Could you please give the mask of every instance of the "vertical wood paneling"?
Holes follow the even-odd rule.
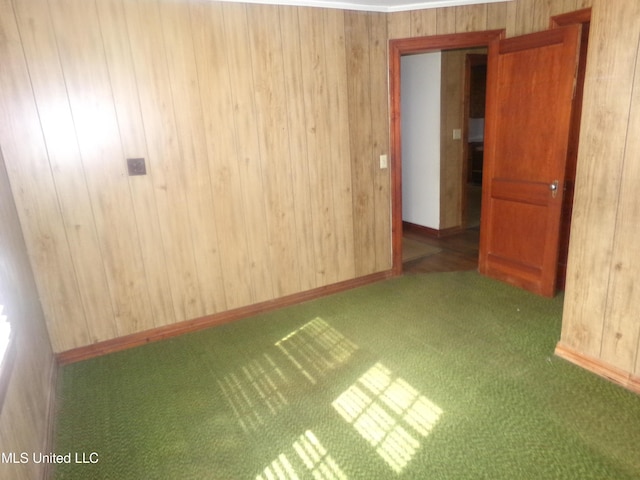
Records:
[[[231,90],[231,80],[228,67],[228,50],[223,13],[221,4],[205,2],[193,2],[191,8],[192,30],[202,105],[204,131],[210,167],[212,193],[214,197],[212,213],[219,226],[219,238],[221,269],[224,274],[224,289],[227,308],[237,308],[252,303],[252,278],[247,276],[251,261],[248,248],[244,210],[240,207],[243,203],[242,181],[237,159],[235,133],[234,128],[219,128],[223,125],[229,125],[233,116],[233,104],[231,96],[219,94]]]
[[[506,37],[511,37],[516,35],[516,20],[519,2],[520,1],[512,1],[506,3],[505,25],[506,33]]]
[[[432,35],[437,31],[437,14],[435,9],[424,9],[422,10],[410,11],[409,15],[410,17],[411,29],[410,34],[406,35],[406,37],[416,37]]]
[[[389,226],[385,171],[378,179],[373,170],[380,152],[388,149],[385,76],[363,83],[367,101],[359,108],[370,117],[375,110],[377,134],[366,139],[370,174],[362,178],[352,177],[351,139],[362,133],[349,124],[349,102],[344,11],[328,10],[282,8],[188,2],[99,0],[77,4],[72,0],[51,0],[49,10],[36,0],[27,0],[22,8],[37,13],[48,29],[36,29],[46,60],[34,56],[33,65],[42,80],[39,107],[46,107],[51,89],[57,87],[63,99],[62,134],[50,140],[75,149],[67,170],[61,170],[56,193],[74,221],[71,231],[78,246],[72,258],[80,273],[91,272],[79,290],[87,293],[81,319],[88,319],[90,339],[69,343],[76,346],[274,298],[355,277],[356,248],[371,253],[358,274],[371,274],[388,265],[388,246]],[[361,32],[376,49],[376,63],[386,69],[386,16],[382,15],[375,33]],[[129,157],[144,157],[147,162],[147,176],[127,177],[124,160]],[[369,191],[369,202],[359,218],[353,213],[353,189]],[[368,79],[373,69],[369,58],[361,72]],[[373,88],[379,105],[371,109]],[[89,130],[99,120],[105,128]],[[354,235],[354,228],[360,228],[367,235]],[[79,240],[93,231],[93,239]]]
[[[633,93],[630,99],[630,117],[628,125],[621,175],[615,233],[611,258],[610,286],[604,320],[603,341],[601,359],[607,363],[629,372],[639,373],[638,362],[640,362],[640,325],[638,314],[640,310],[640,294],[637,283],[637,276],[640,271],[640,255],[628,255],[637,246],[640,222],[640,204],[637,200],[637,185],[640,178],[640,134],[640,58],[640,26],[633,29],[638,37],[635,68],[633,72]],[[640,10],[635,10],[635,14],[640,15]],[[633,50],[633,45],[628,45],[629,50]]]
[[[353,158],[350,142],[351,136],[360,134],[352,131],[349,115],[349,102],[347,54],[345,27],[345,14],[343,10],[330,9],[325,11],[325,39],[327,78],[327,95],[325,104],[329,111],[330,138],[328,154],[333,158]],[[356,268],[359,245],[353,234],[363,220],[357,216],[353,202],[353,192],[360,183],[372,181],[366,177],[362,179],[352,175],[352,165],[348,162],[339,162],[333,166],[333,173],[327,173],[331,178],[335,223],[334,241],[336,245],[338,259],[350,259],[345,262],[338,260],[335,268],[339,282],[344,280],[375,271],[374,266],[359,273]],[[369,228],[374,228],[374,220],[366,216]]]
[[[102,261],[102,254],[95,225],[93,212],[71,110],[67,99],[67,88],[60,63],[56,39],[46,1],[16,3],[15,12],[21,32],[23,48],[28,65],[34,98],[38,105],[38,112],[56,192],[64,220],[65,233],[73,254],[72,261],[74,271],[77,276],[79,293],[82,300],[83,314],[94,319],[99,328],[91,331],[92,338],[98,339],[116,335],[115,327],[111,321],[114,314],[110,298],[106,274]],[[47,165],[44,158],[42,165]]]
[[[301,34],[298,19],[298,7],[282,7],[280,11],[280,20],[282,40],[283,57],[287,59],[284,63],[284,86],[286,94],[287,116],[288,121],[287,126],[291,164],[290,180],[295,200],[295,241],[298,251],[298,262],[297,269],[300,280],[300,290],[307,290],[317,287],[314,243],[315,229],[312,217],[312,204],[308,186],[310,181],[309,172],[309,160],[306,134],[296,134],[296,126],[305,124],[305,99],[302,70],[302,53],[300,41]]]
[[[306,139],[308,150],[309,174],[311,198],[311,213],[314,224],[314,250],[316,254],[316,281],[319,286],[338,281],[338,275],[333,266],[339,261],[334,237],[336,230],[333,199],[332,170],[324,155],[331,139],[332,127],[330,123],[330,115],[326,108],[326,92],[328,80],[326,67],[327,57],[325,53],[324,30],[324,11],[315,12],[309,9],[299,9],[299,23],[301,35],[302,69],[304,92]],[[344,259],[352,262],[352,259]]]
[[[576,0],[567,0],[555,1],[547,0],[546,7],[546,11],[547,17],[549,17],[563,13],[575,11],[579,9]]]
[[[14,335],[15,360],[12,365],[5,362],[2,367],[6,370],[8,366],[12,367],[0,414],[0,452],[39,452],[51,451],[52,446],[46,444],[49,437],[49,402],[53,399],[55,391],[56,365],[45,325],[43,313],[26,249],[6,169],[0,151],[0,304],[4,305],[3,314],[7,315]],[[0,466],[0,476],[20,480],[43,478],[44,465],[31,462],[27,464],[12,464],[3,462]]]
[[[455,29],[457,33],[486,30],[487,20],[487,4],[474,4],[476,5],[471,5],[455,7],[456,9],[456,25]]]
[[[190,13],[188,8],[184,8],[184,4],[169,1],[159,3],[165,52],[166,50],[170,86],[181,161],[180,165],[186,190],[189,194],[187,198],[189,221],[194,253],[196,258],[197,283],[203,309],[200,315],[226,310],[226,301],[222,275],[218,240],[217,223],[213,213],[213,196],[211,186],[211,178],[203,122],[202,106],[191,31]]]
[[[377,73],[386,71],[388,65],[387,54],[387,25],[385,15],[375,14],[371,16],[370,31],[370,67],[371,89],[371,108],[373,143],[372,161],[374,166],[374,178],[375,222],[374,226],[375,238],[376,271],[384,271],[392,268],[391,248],[390,244],[391,238],[390,173],[390,168],[384,169],[378,168],[380,154],[390,154],[389,133],[389,105],[387,77]]]
[[[616,319],[607,319],[608,303],[613,301],[614,309],[619,311],[622,306],[612,298],[610,289],[612,277],[633,278],[617,271],[627,272],[628,262],[619,257],[614,263],[613,254],[622,179],[625,158],[637,157],[638,151],[626,150],[629,136],[636,134],[630,130],[630,108],[640,35],[640,25],[636,20],[640,15],[640,3],[629,0],[615,4],[615,8],[596,2],[593,14],[590,36],[579,152],[576,179],[562,335],[562,342],[580,352],[598,359],[602,353],[603,333],[606,322],[611,322],[610,334],[622,333],[625,342],[632,341],[633,333],[616,331]],[[626,248],[626,256],[633,256],[631,246],[618,244],[617,252],[621,252],[620,248]],[[615,364],[610,344],[607,348],[607,359]],[[618,287],[624,291],[625,280],[615,280]],[[627,229],[622,229],[623,244]],[[628,355],[623,363],[629,363]]]
[[[461,198],[463,155],[462,140],[452,140],[452,130],[457,129],[462,129],[463,103],[462,89],[464,77],[464,53],[458,49],[453,51],[443,51],[441,59],[440,146],[440,196],[439,229],[445,229],[460,226],[462,222],[461,215]]]
[[[533,6],[534,10],[532,18],[533,18],[533,28],[536,30],[540,30],[546,28],[549,24],[549,19],[552,9],[559,11],[562,11],[564,7],[564,0],[537,0]]]
[[[38,273],[36,279],[41,300],[47,313],[47,326],[57,349],[71,348],[75,345],[90,343],[90,336],[86,324],[75,271],[60,209],[42,132],[26,66],[20,37],[10,1],[6,0],[0,3],[0,25],[3,41],[0,45],[3,67],[0,71],[0,140],[9,177],[16,186],[13,191],[32,264]]]
[[[508,26],[508,36],[521,35],[546,29],[549,25],[550,17],[559,14],[577,10],[582,7],[578,6],[575,0],[519,0],[516,2],[511,2],[510,6],[511,14],[515,13],[515,17],[510,18]]]
[[[492,3],[487,5],[487,29],[490,30],[502,29],[506,28],[507,22],[507,17],[508,3],[504,2],[500,2],[498,3]]]
[[[464,129],[464,83],[466,54],[471,52],[468,49],[446,51],[442,53],[441,113],[440,182],[440,230],[462,226],[463,169],[464,164],[462,140],[452,140],[452,129]]]
[[[517,12],[515,20],[515,25],[514,36],[527,34],[545,29],[548,25],[544,23],[544,19],[541,13],[540,4],[546,0],[519,0],[517,3]]]
[[[446,8],[436,8],[437,22],[437,27],[436,31],[438,35],[449,34],[456,33],[456,7],[450,7]]]
[[[413,36],[412,34],[414,26],[411,13],[407,12],[396,12],[387,15],[387,27],[389,40],[394,39],[408,38]],[[425,10],[432,13],[424,16],[429,16],[436,19],[429,22],[433,28],[428,34],[431,34],[437,30],[435,28],[437,20],[435,9]],[[420,32],[414,36],[417,36],[425,35],[425,33]],[[414,13],[420,15],[421,10]],[[416,31],[417,29],[417,22],[416,20]]]
[[[266,215],[265,190],[262,174],[263,169],[256,122],[256,112],[253,77],[251,69],[251,51],[249,45],[249,36],[245,4],[223,4],[223,12],[228,45],[233,46],[232,53],[229,57],[229,73],[231,80],[231,94],[234,104],[233,124],[236,134],[235,138],[243,193],[242,209],[245,214],[248,248],[251,260],[249,273],[253,281],[252,301],[257,302],[273,299],[274,291],[273,281],[269,271],[270,245],[273,240],[269,235]]]
[[[190,228],[186,186],[184,176],[186,172],[181,167],[181,160],[167,68],[167,58],[163,47],[164,43],[157,3],[148,0],[137,2],[124,1],[126,19],[142,114],[149,157],[147,165],[155,191],[155,197],[162,237],[156,241],[162,242],[168,269],[172,299],[176,319],[181,320],[198,317],[203,311],[202,300],[199,294],[196,265]]]
[[[96,2],[107,65],[117,118],[124,158],[144,158],[149,159],[133,63],[131,57],[129,38],[122,0],[106,0]],[[150,173],[146,176],[129,176],[129,185],[131,198],[145,271],[145,278],[149,295],[153,326],[161,326],[175,322],[175,314],[172,303],[167,266],[161,240],[162,236],[155,199],[154,188]]]
[[[576,0],[536,0],[535,8],[533,28],[537,31],[548,27],[550,17],[560,14],[578,10]]]
[[[354,213],[355,218],[359,219],[354,226],[355,241],[358,246],[355,253],[356,257],[356,272],[360,275],[375,268],[375,232],[368,226],[373,224],[375,213],[370,207],[374,204],[374,194],[373,185],[375,160],[371,147],[373,139],[371,111],[371,92],[368,85],[352,80],[349,84],[349,123],[359,129],[359,136],[351,136],[352,167],[354,178],[358,180],[353,189]],[[370,15],[362,12],[350,12],[346,17],[347,30],[348,34],[347,47],[349,53],[348,62],[348,75],[350,79],[357,79],[369,75],[370,58],[369,45],[369,33]]]
[[[300,291],[300,277],[297,269],[298,259],[298,250],[295,240],[295,205],[290,175],[291,167],[291,154],[289,148],[286,93],[284,71],[284,64],[280,23],[278,9],[271,6],[257,6],[248,10],[248,14],[256,100],[256,120],[259,126],[259,140],[262,159],[265,190],[265,200],[270,242],[270,263],[275,296],[279,297]]]
[[[116,334],[123,335],[152,327],[151,311],[137,232],[128,183],[124,174],[123,152],[119,140],[119,132],[104,54],[95,4],[79,0],[58,0],[51,11],[63,71],[85,176],[104,264],[114,315]],[[113,337],[112,322],[94,322],[90,325],[95,338],[105,340]],[[96,262],[96,267],[100,268],[100,262]]]

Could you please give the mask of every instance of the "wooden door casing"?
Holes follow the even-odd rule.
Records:
[[[389,41],[389,84],[390,108],[391,182],[392,253],[392,275],[400,275],[402,271],[402,159],[401,146],[401,130],[400,65],[402,56],[443,50],[484,47],[499,39],[504,37],[505,30],[489,30],[483,31],[410,38],[393,39]]]
[[[586,66],[591,16],[591,7],[577,11],[551,17],[550,28],[555,28],[577,24],[581,25],[581,39],[578,70],[571,128],[565,175],[563,207],[560,236],[557,281],[557,287],[559,291],[565,288],[572,214],[580,133],[584,87],[584,82],[586,74]]]

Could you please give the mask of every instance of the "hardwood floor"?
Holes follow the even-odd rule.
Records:
[[[433,238],[410,232],[405,232],[405,237],[437,247],[442,251],[413,260],[403,262],[403,270],[404,274],[474,270],[478,268],[478,257],[479,227],[474,227],[466,230],[460,233],[441,238]]]

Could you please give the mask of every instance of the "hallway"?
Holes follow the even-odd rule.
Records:
[[[457,233],[439,238],[431,237],[418,232],[405,230],[403,236],[403,273],[418,273],[477,270],[478,265],[481,201],[482,187],[468,183],[466,195],[466,221],[467,229]]]
[[[456,234],[441,238],[431,238],[410,232],[405,233],[405,240],[415,241],[437,248],[418,258],[413,258],[403,261],[403,272],[407,274],[472,270],[476,270],[478,265],[479,227],[473,227]]]

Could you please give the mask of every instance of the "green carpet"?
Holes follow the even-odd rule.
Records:
[[[640,398],[552,355],[560,330],[562,298],[544,299],[467,271],[401,277],[230,324],[64,367],[60,376],[55,453],[92,456],[96,463],[57,465],[55,479],[333,479],[623,479],[640,478]]]

